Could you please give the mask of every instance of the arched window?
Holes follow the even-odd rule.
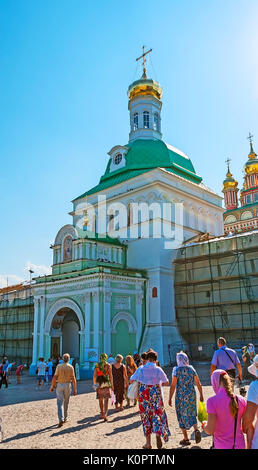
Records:
[[[153,298],[157,298],[158,296],[158,292],[157,287],[153,287],[152,290],[152,296]]]
[[[118,165],[122,160],[122,155],[123,154],[119,153],[115,155],[114,160],[114,164]]]
[[[154,130],[158,131],[160,130],[159,127],[159,117],[158,113],[155,113],[154,116]]]
[[[134,113],[133,118],[133,130],[137,130],[138,128],[138,113]]]
[[[144,111],[143,114],[143,127],[145,128],[149,128],[149,113],[148,111]]]

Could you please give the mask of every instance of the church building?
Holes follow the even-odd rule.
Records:
[[[228,163],[228,171],[225,179],[223,183],[223,191],[225,198],[225,205],[224,220],[225,234],[247,232],[258,228],[258,161],[257,156],[253,148],[252,135],[249,134],[250,146],[250,152],[248,156],[248,160],[245,165],[244,170],[245,173],[243,187],[240,192],[240,207],[238,200],[238,183],[234,178],[229,169],[229,160]]]
[[[105,168],[97,186],[87,190],[73,200],[71,223],[59,229],[52,247],[53,253],[52,274],[35,279],[34,298],[33,356],[30,371],[33,375],[39,356],[46,358],[67,352],[79,359],[81,377],[90,377],[95,364],[101,352],[126,355],[144,351],[151,347],[157,351],[162,365],[169,364],[169,344],[180,340],[174,306],[174,266],[173,261],[182,242],[203,232],[216,236],[223,234],[223,217],[222,198],[203,183],[201,176],[196,173],[193,163],[184,152],[165,142],[162,137],[162,89],[159,83],[147,77],[145,64],[147,52],[143,52],[143,76],[128,87],[129,141],[121,144],[115,142],[103,164]]]

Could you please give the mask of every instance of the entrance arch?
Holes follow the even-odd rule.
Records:
[[[50,355],[57,356],[61,355],[68,352],[72,358],[80,358],[80,336],[79,332],[84,328],[84,320],[79,306],[73,301],[69,299],[60,299],[52,306],[47,316],[45,324],[45,333],[50,335]]]

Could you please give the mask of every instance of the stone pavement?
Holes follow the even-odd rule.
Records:
[[[0,416],[2,420],[3,438],[0,444],[0,449],[122,449],[141,449],[144,441],[140,417],[137,406],[126,408],[122,411],[116,412],[110,403],[109,420],[106,424],[99,416],[98,402],[95,393],[92,388],[92,381],[78,381],[78,396],[71,396],[69,407],[69,421],[62,428],[58,428],[57,409],[55,393],[49,393],[49,385],[44,385],[44,390],[36,390],[36,379],[23,374],[21,386],[15,383],[15,377],[11,377],[11,383],[8,389],[2,388],[0,392]],[[179,441],[183,438],[177,422],[173,397],[173,408],[168,407],[168,399],[169,387],[164,387],[165,404],[171,436],[164,448],[181,448]],[[209,382],[209,374],[206,378],[208,368],[202,365],[195,365],[202,382],[206,402],[208,397],[213,395],[212,387],[204,384]],[[212,438],[202,433],[202,442],[196,445],[194,439],[193,428],[188,433],[192,445],[187,448],[210,448]],[[165,371],[171,376],[171,368]],[[156,448],[154,436],[153,437],[153,448]]]

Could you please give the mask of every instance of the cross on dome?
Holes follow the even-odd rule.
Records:
[[[149,54],[152,50],[153,49],[149,49],[149,50],[145,52],[145,47],[143,44],[142,48],[143,50],[143,54],[135,60],[137,61],[141,59],[143,59],[142,64],[143,69],[143,73],[142,78],[147,78],[146,69],[146,58],[145,58],[147,54]]]

